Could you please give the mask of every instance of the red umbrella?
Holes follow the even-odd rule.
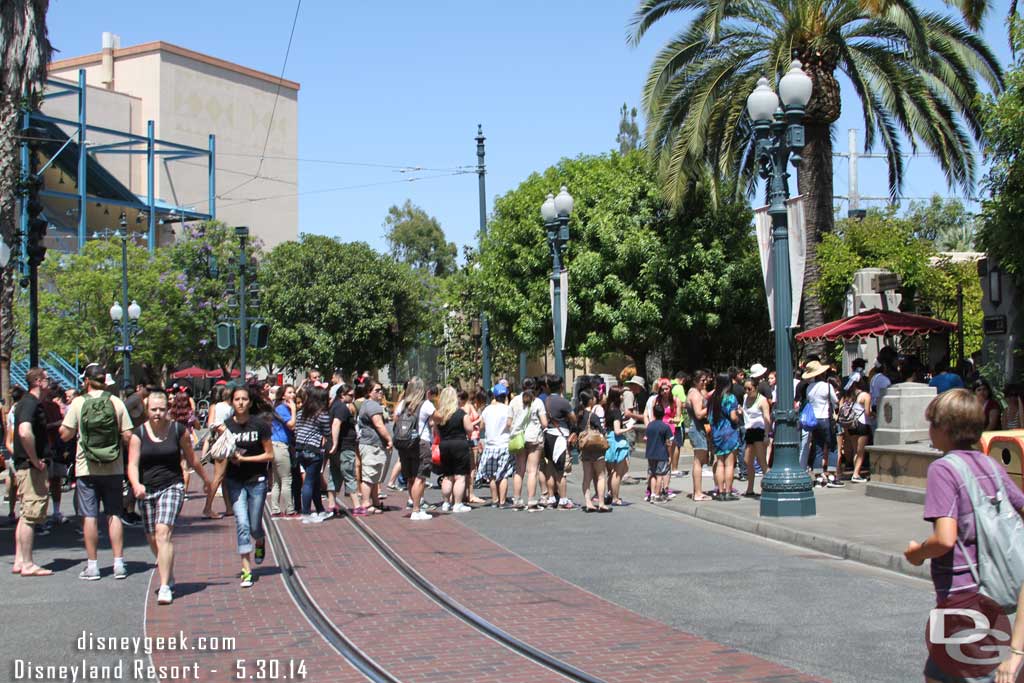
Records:
[[[950,322],[930,317],[902,312],[877,309],[871,309],[844,320],[834,321],[800,333],[796,335],[796,340],[804,342],[813,341],[859,340],[868,337],[926,335],[936,333],[949,332],[956,329],[956,325]]]
[[[219,379],[223,378],[224,374],[221,369],[216,369],[209,372],[205,371],[203,376],[209,379]],[[240,376],[240,371],[236,368],[230,372],[230,378],[236,378]]]
[[[175,372],[171,374],[171,378],[176,380],[179,379],[184,379],[203,378],[207,376],[207,370],[195,366],[191,366]]]

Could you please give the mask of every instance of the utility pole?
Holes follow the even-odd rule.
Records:
[[[848,192],[846,196],[836,195],[833,199],[848,199],[848,217],[855,218],[864,218],[864,213],[860,205],[862,200],[873,200],[890,202],[892,198],[875,196],[863,196],[859,194],[858,171],[858,160],[866,158],[878,158],[883,159],[887,158],[885,154],[864,153],[858,152],[857,129],[851,128],[848,132],[848,153],[837,152],[832,155],[838,157],[846,157],[848,161]]]
[[[482,125],[478,125],[478,133],[476,137],[478,163],[477,170],[479,185],[479,204],[480,238],[481,249],[487,233],[486,222],[485,161],[485,138],[482,132]],[[489,325],[486,311],[481,311],[480,315],[481,325],[482,369],[482,379],[484,391],[489,391],[491,387],[491,364],[489,342]]]

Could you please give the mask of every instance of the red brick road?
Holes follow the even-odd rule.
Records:
[[[396,513],[365,518],[366,523],[423,576],[461,604],[521,640],[591,674],[610,682],[624,681],[766,683],[802,683],[818,680],[793,670],[670,627],[627,610],[564,581],[486,539],[449,516],[438,517],[428,523],[414,524]],[[340,525],[333,523],[325,533]]]
[[[257,571],[258,580],[252,588],[240,589],[238,575],[240,567],[235,548],[235,534],[233,517],[214,521],[201,519],[202,499],[194,499],[186,502],[173,537],[176,552],[175,573],[177,586],[174,603],[168,606],[157,605],[155,591],[159,580],[154,576],[147,602],[146,635],[172,637],[182,630],[194,648],[200,637],[236,637],[236,648],[230,651],[154,651],[152,657],[154,666],[191,666],[198,663],[200,681],[237,681],[236,666],[239,659],[245,662],[247,676],[256,676],[262,659],[265,672],[271,672],[269,660],[276,659],[281,671],[288,671],[290,660],[296,667],[301,659],[307,670],[305,680],[347,683],[365,682],[365,678],[357,672],[319,635],[302,615],[287,592],[272,554],[268,552],[267,560]],[[169,675],[164,680],[178,680],[177,676]],[[222,508],[218,499],[215,509]]]
[[[536,683],[542,681],[565,681],[562,677],[508,650],[437,605],[400,576],[390,564],[344,520],[333,520],[317,525],[303,525],[297,520],[284,520],[277,524],[289,549],[297,573],[314,599],[336,626],[357,646],[398,679],[412,683],[473,682]]]

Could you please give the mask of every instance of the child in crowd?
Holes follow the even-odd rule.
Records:
[[[649,487],[650,494],[647,500],[652,503],[666,501],[663,492],[667,489],[669,481],[669,460],[668,445],[673,437],[671,429],[663,420],[665,411],[663,406],[656,402],[652,408],[654,419],[646,426],[646,439],[645,456],[648,461]]]

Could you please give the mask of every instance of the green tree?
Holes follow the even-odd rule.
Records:
[[[637,109],[634,107],[630,110],[625,102],[620,111],[620,117],[619,128],[616,140],[618,147],[619,153],[624,155],[639,148],[640,131],[637,122]]]
[[[1002,93],[985,98],[984,121],[987,142],[985,151],[992,164],[985,180],[985,187],[991,196],[983,201],[978,239],[980,247],[997,259],[1004,270],[1012,275],[1019,284],[1024,283],[1024,242],[1021,238],[1021,227],[1024,223],[1024,158],[1020,155],[1024,145],[1024,22],[1018,18],[1012,21],[1010,30],[1012,43],[1016,49],[1016,61],[1007,74],[1007,87]]]
[[[1001,66],[981,38],[957,19],[917,8],[910,0],[891,0],[873,3],[856,0],[764,0],[641,0],[632,20],[631,42],[636,45],[653,25],[676,12],[693,12],[681,31],[660,51],[649,71],[642,98],[648,123],[646,136],[669,196],[677,201],[709,174],[716,183],[741,178],[737,191],[753,191],[756,167],[752,146],[752,125],[745,111],[746,99],[760,76],[781,77],[795,52],[815,85],[803,119],[806,139],[797,186],[806,199],[807,259],[803,312],[804,326],[820,325],[825,319],[814,288],[819,276],[817,250],[821,236],[833,229],[832,125],[840,117],[840,72],[849,80],[861,104],[868,150],[880,140],[888,158],[890,195],[900,194],[904,172],[903,135],[935,154],[949,181],[968,193],[973,190],[977,163],[971,140],[981,140],[979,79],[997,92],[1002,86]]]
[[[835,231],[824,238],[819,250],[821,277],[814,287],[830,320],[842,316],[846,290],[852,285],[854,272],[860,268],[875,267],[888,269],[899,276],[902,289],[902,310],[934,315],[942,319],[957,321],[957,286],[961,286],[964,294],[965,355],[969,356],[981,347],[982,297],[974,263],[954,263],[939,256],[933,244],[918,237],[919,224],[912,219],[897,217],[893,208],[883,210],[870,210],[864,219],[842,219],[837,221]]]
[[[694,353],[716,351],[722,344],[700,349],[699,335],[729,334],[721,325],[750,301],[751,314],[736,330],[740,338],[754,338],[753,330],[768,332],[763,288],[744,263],[757,263],[757,254],[751,233],[749,208],[731,203],[717,212],[701,197],[674,213],[662,197],[657,179],[645,151],[570,159],[529,178],[497,201],[480,257],[481,269],[472,271],[481,305],[491,316],[493,337],[513,348],[539,350],[552,342],[549,287],[551,258],[538,208],[548,192],[566,184],[576,200],[570,227],[571,238],[566,253],[569,284],[567,355],[599,358],[614,351],[631,356],[643,371],[649,353],[675,340]],[[701,363],[703,356],[692,355],[679,363]]]
[[[40,281],[49,285],[40,287],[39,335],[41,348],[53,351],[69,359],[77,357],[84,362],[101,361],[112,369],[120,365],[120,356],[112,348],[121,342],[120,333],[112,325],[108,310],[114,302],[121,302],[121,243],[117,240],[89,241],[82,253],[48,258],[40,268]],[[165,369],[190,356],[196,347],[196,331],[190,322],[194,306],[184,274],[173,267],[166,249],[150,255],[145,247],[130,243],[128,247],[129,298],[138,302],[143,311],[139,322],[143,332],[133,340],[132,362],[148,367],[152,380],[162,376]],[[18,318],[23,325],[27,320],[27,312],[24,308]],[[20,305],[27,307],[27,297],[21,297]],[[27,328],[21,332],[27,339]]]
[[[426,327],[429,309],[426,290],[422,281],[408,266],[378,253],[363,242],[345,243],[323,236],[303,234],[299,240],[282,243],[270,251],[260,264],[259,279],[263,297],[263,312],[271,328],[269,356],[278,367],[293,369],[315,366],[352,369],[378,367],[391,361],[393,355],[410,347]]]
[[[0,63],[0,238],[10,247],[17,244],[18,223],[16,210],[21,171],[19,129],[21,108],[29,102],[35,101],[45,80],[52,51],[46,24],[49,0],[6,0],[0,4],[0,54],[4,55]],[[4,397],[9,399],[10,383],[10,366],[15,334],[14,308],[16,259],[12,259],[0,272],[0,388]]]
[[[975,217],[967,211],[962,202],[957,199],[944,199],[937,194],[932,196],[928,202],[915,201],[910,203],[907,213],[907,219],[917,227],[917,233],[921,238],[932,241],[938,251],[973,251],[975,236]]]
[[[444,232],[437,219],[429,215],[421,208],[407,200],[403,205],[390,207],[384,225],[387,231],[386,237],[392,256],[418,270],[437,276],[444,276],[454,271],[457,251],[454,243],[446,241]]]

